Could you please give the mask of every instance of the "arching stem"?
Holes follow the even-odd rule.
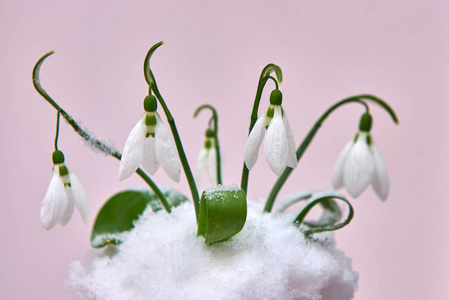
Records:
[[[256,95],[253,106],[250,123],[248,135],[251,131],[258,118],[258,111],[261,98],[263,90],[268,79],[272,79],[275,83],[278,90],[278,82],[282,83],[283,78],[282,71],[280,67],[274,64],[268,64],[262,71],[259,80]],[[249,174],[249,170],[243,162],[243,167],[241,179],[241,187],[246,194],[247,192]],[[273,77],[269,75],[273,72],[275,72],[277,80]]]
[[[40,79],[39,74],[41,65],[47,57],[54,53],[54,51],[49,52],[39,59],[34,68],[32,77],[34,86],[38,93],[48,101],[58,112],[58,116],[62,115],[73,129],[85,140],[91,143],[94,147],[107,154],[119,160],[121,159],[121,153],[117,151],[113,150],[107,145],[96,139],[92,137],[79,126],[76,121],[51,98],[42,87],[40,83]],[[144,171],[139,168],[136,172],[149,186],[157,196],[160,200],[163,207],[169,214],[171,211],[171,206],[168,202],[166,198],[160,190],[152,180],[148,176]],[[57,136],[55,142],[55,148],[57,143]],[[58,128],[59,131],[59,125]]]
[[[345,104],[354,102],[362,104],[365,108],[367,113],[369,110],[369,106],[362,100],[369,100],[374,102],[378,104],[386,110],[391,116],[394,122],[398,125],[398,120],[396,115],[392,108],[384,101],[381,99],[372,95],[366,95],[360,95],[347,98],[340,101],[335,104],[331,107],[322,115],[309,132],[301,144],[298,148],[296,152],[297,161],[299,161],[312,140],[322,124],[331,113],[341,106]],[[271,212],[274,204],[275,199],[279,192],[282,187],[289,176],[293,169],[289,167],[287,167],[278,179],[272,189],[268,197],[265,205],[264,212]]]
[[[58,148],[59,129],[60,123],[60,113],[61,112],[57,111],[57,116],[56,127],[56,131],[54,145],[56,151],[60,150]]]
[[[148,52],[144,61],[144,73],[145,79],[149,86],[149,92],[153,91],[156,98],[157,98],[164,111],[172,133],[185,175],[188,182],[192,197],[194,205],[197,223],[199,216],[199,207],[200,201],[197,188],[185,153],[176,127],[175,122],[168,108],[159,91],[153,74],[150,68],[150,60],[152,55],[157,48],[163,44],[162,41],[152,46]]]
[[[218,115],[214,107],[210,105],[206,104],[199,107],[198,107],[194,113],[194,117],[195,119],[202,109],[210,109],[212,112],[212,116],[209,121],[209,126],[213,125],[214,139],[216,155],[216,167],[217,185],[222,184],[221,160],[221,156],[220,151],[218,135]]]

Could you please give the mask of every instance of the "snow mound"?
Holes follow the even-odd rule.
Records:
[[[95,251],[90,266],[84,268],[78,260],[72,263],[70,269],[70,278],[66,285],[76,292],[81,299],[135,300],[146,299],[237,299],[349,300],[354,297],[358,276],[351,266],[351,260],[335,247],[335,241],[332,233],[315,234],[312,239],[306,238],[292,223],[294,215],[286,214],[262,214],[262,205],[248,202],[248,219],[242,231],[227,242],[217,243],[209,246],[204,243],[204,238],[196,236],[196,224],[192,203],[185,203],[173,210],[172,215],[162,211],[154,213],[148,208],[136,223],[135,229],[125,235],[121,245]]]

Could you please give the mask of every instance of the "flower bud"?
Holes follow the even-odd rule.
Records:
[[[63,153],[61,151],[57,150],[55,150],[52,155],[53,164],[60,164],[64,163],[65,159]]]
[[[282,103],[282,94],[280,90],[276,89],[272,91],[270,95],[270,104],[275,105],[281,105]]]
[[[369,132],[372,126],[372,118],[370,114],[368,113],[364,113],[366,114],[363,114],[360,121],[359,128],[360,131]]]
[[[144,107],[145,111],[150,112],[155,112],[157,109],[157,102],[156,98],[152,95],[149,95],[145,97],[144,102]]]

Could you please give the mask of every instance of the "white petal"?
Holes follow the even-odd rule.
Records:
[[[275,106],[275,110],[273,118],[270,123],[268,128],[264,142],[264,150],[266,159],[268,164],[275,174],[280,176],[286,167],[288,159],[288,139],[284,124],[282,117],[282,112],[280,106]]]
[[[217,162],[216,164],[217,158],[215,146],[209,150],[207,161],[208,159],[208,170],[210,182],[211,186],[216,186],[217,184]]]
[[[345,166],[347,159],[347,157],[355,142],[351,141],[350,142],[346,144],[346,145],[340,154],[338,158],[333,171],[332,180],[332,185],[334,189],[338,189],[344,186],[344,182],[343,177]]]
[[[143,145],[145,137],[146,131],[144,120],[145,118],[145,113],[141,118],[132,130],[129,135],[125,145],[120,163],[119,174],[119,180],[123,180],[131,176],[137,169],[141,163],[143,154]]]
[[[245,164],[250,171],[255,164],[258,158],[258,154],[260,146],[262,142],[266,131],[266,126],[270,123],[270,118],[266,117],[266,112],[258,118],[249,135],[247,140],[244,158]]]
[[[155,137],[155,146],[156,156],[158,161],[165,172],[170,178],[176,182],[179,182],[180,178],[181,163],[178,155],[175,143],[171,134],[162,122],[162,121],[158,113],[155,114],[157,121],[156,120]]]
[[[81,183],[77,177],[72,173],[70,173],[71,191],[73,195],[74,199],[75,205],[81,216],[85,224],[89,223],[88,222],[89,216],[89,206],[88,202],[87,197]]]
[[[376,172],[372,184],[374,190],[379,197],[384,201],[385,201],[388,195],[389,191],[389,178],[386,166],[378,149],[372,142],[371,147],[371,151],[373,156]]]
[[[352,197],[357,198],[371,182],[375,174],[375,170],[374,161],[368,145],[366,142],[366,134],[360,133],[358,139],[348,155],[344,171],[344,182],[347,190],[351,195]]]
[[[40,216],[43,227],[48,230],[55,226],[59,221],[63,215],[66,209],[67,205],[67,196],[64,187],[63,183],[58,173],[59,169],[56,165],[54,168],[54,173],[41,206]]]
[[[142,165],[146,171],[147,171],[151,174],[149,175],[154,175],[157,170],[158,170],[159,166],[159,162],[157,161],[155,147],[155,139],[151,136],[150,136],[144,140],[143,152]]]
[[[297,164],[296,149],[295,143],[294,136],[286,116],[286,114],[284,110],[283,117],[283,121],[284,125],[287,135],[288,145],[288,149],[287,166],[291,167],[292,168],[296,168]]]
[[[200,187],[201,185],[203,176],[205,171],[206,171],[207,165],[208,150],[204,148],[203,147],[200,151],[199,156],[198,154],[197,162],[195,170],[195,180],[197,187]]]
[[[70,220],[72,216],[74,210],[74,206],[75,202],[74,197],[72,191],[70,187],[65,186],[65,191],[67,195],[67,206],[64,213],[60,219],[59,222],[62,226],[65,226]]]

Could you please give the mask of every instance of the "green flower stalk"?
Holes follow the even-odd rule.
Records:
[[[121,159],[121,153],[113,149],[108,145],[93,137],[80,127],[78,123],[63,109],[54,101],[42,87],[40,81],[40,69],[45,59],[54,53],[54,51],[50,51],[39,59],[33,69],[32,78],[33,84],[38,93],[51,105],[57,110],[58,114],[62,115],[73,129],[86,141],[93,145],[97,149],[119,160]],[[154,192],[157,196],[161,202],[164,208],[167,212],[171,211],[170,205],[165,197],[154,182],[151,179],[148,175],[139,168],[135,171],[148,185]],[[55,140],[55,144],[57,143]]]
[[[296,152],[297,161],[299,161],[311,142],[314,137],[323,123],[331,113],[341,106],[353,102],[362,104],[365,108],[367,113],[369,113],[369,109],[367,104],[364,101],[368,100],[377,103],[389,113],[393,120],[397,124],[399,122],[395,113],[391,107],[384,101],[376,96],[364,94],[347,98],[342,100],[338,102],[332,106],[322,115],[309,132],[301,144],[298,148]],[[289,176],[293,169],[288,167],[283,171],[283,172],[276,182],[271,191],[267,199],[266,204],[264,210],[266,212],[271,212],[275,199],[277,195]]]
[[[203,148],[201,150],[198,156],[198,159],[195,178],[198,186],[200,185],[204,171],[208,170],[211,186],[222,184],[221,157],[218,135],[218,115],[215,109],[210,105],[205,104],[197,108],[194,114],[195,119],[201,111],[207,109],[211,110],[212,114],[211,119],[210,117],[208,128],[205,133],[206,137]]]
[[[273,80],[278,90],[279,86],[277,82],[282,83],[283,78],[282,71],[280,67],[274,64],[268,64],[262,71],[259,80],[256,94],[251,115],[249,130],[249,136],[258,118],[258,110],[264,87],[269,79]],[[244,162],[241,178],[241,183],[240,187],[247,193],[248,182],[249,176],[249,170],[246,164]],[[276,75],[277,80],[273,77],[269,75],[274,72]]]
[[[196,218],[198,223],[199,213],[199,207],[200,201],[197,188],[185,153],[183,148],[179,134],[176,127],[174,119],[169,110],[163,98],[158,89],[156,81],[150,68],[150,61],[151,57],[155,50],[163,44],[162,41],[152,46],[148,52],[144,61],[144,73],[145,79],[149,86],[149,94],[153,93],[159,102],[163,109],[170,127],[176,146],[177,151],[191,192],[192,198],[194,205]]]

